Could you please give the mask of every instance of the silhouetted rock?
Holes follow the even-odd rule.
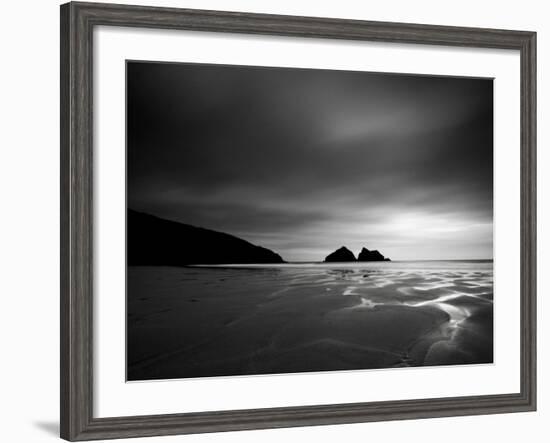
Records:
[[[390,259],[389,258],[385,258],[378,250],[375,250],[371,251],[365,248],[362,248],[362,249],[358,256],[358,261],[390,261]]]
[[[347,262],[356,261],[354,254],[348,249],[343,246],[327,256],[324,261],[327,262]]]
[[[178,266],[193,264],[239,264],[262,263],[285,263],[280,256],[269,249],[254,245],[244,240],[228,234],[163,219],[128,209],[127,215],[127,265]]]

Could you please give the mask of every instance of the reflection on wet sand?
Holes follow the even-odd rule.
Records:
[[[368,369],[410,366],[490,363],[493,359],[493,283],[492,262],[470,262],[412,265],[394,262],[380,265],[365,264],[341,265],[217,267],[201,268],[129,267],[128,276],[128,379],[132,380],[335,370]]]

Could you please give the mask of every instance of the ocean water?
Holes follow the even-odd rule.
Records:
[[[411,261],[332,263],[292,263],[276,265],[233,265],[177,267],[129,267],[128,272],[128,373],[130,380],[364,369],[397,368],[409,366],[420,366],[491,363],[493,359],[493,261]]]

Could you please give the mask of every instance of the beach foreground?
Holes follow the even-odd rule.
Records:
[[[127,374],[128,381],[198,377],[366,369],[420,366],[491,363],[493,359],[493,261],[445,262],[404,262],[200,267],[128,267]]]

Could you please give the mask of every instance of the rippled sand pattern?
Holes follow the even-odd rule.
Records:
[[[336,370],[367,369],[411,366],[489,363],[493,362],[493,279],[492,262],[470,262],[404,263],[392,262],[387,264],[315,265],[308,266],[189,268],[136,267],[128,269],[128,379],[133,380]]]

